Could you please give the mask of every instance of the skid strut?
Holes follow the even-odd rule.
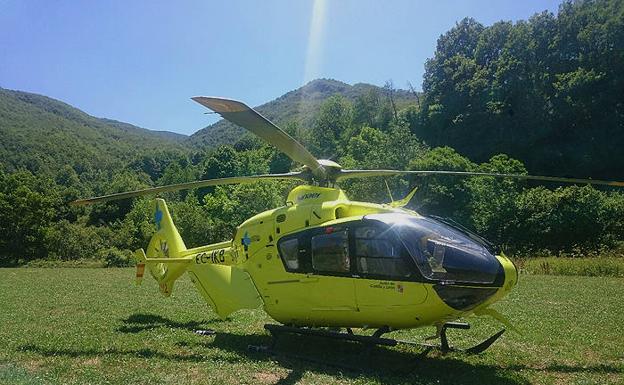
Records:
[[[284,334],[293,334],[322,337],[356,342],[361,343],[366,346],[368,351],[373,347],[378,345],[385,346],[395,346],[401,344],[418,346],[424,348],[420,356],[424,356],[434,349],[439,351],[444,354],[451,352],[460,352],[470,354],[477,354],[486,350],[504,333],[505,329],[502,330],[480,343],[468,349],[460,349],[450,346],[447,335],[447,329],[469,329],[470,325],[466,323],[454,322],[447,322],[440,327],[439,332],[440,344],[429,344],[382,337],[383,334],[387,333],[392,330],[386,326],[379,328],[371,335],[362,335],[354,334],[352,330],[348,327],[346,333],[332,330],[288,326],[272,324],[265,324],[264,327],[273,337],[269,346],[256,346],[250,345],[248,348],[255,351],[272,352],[277,343],[278,337]]]
[[[451,352],[460,352],[470,354],[478,354],[488,349],[505,331],[505,329],[501,330],[475,346],[465,349],[461,349],[455,348],[449,345],[447,334],[446,335],[447,329],[461,329],[466,330],[470,328],[470,324],[459,322],[447,322],[441,326],[439,333],[440,343],[439,345],[418,343],[425,349],[421,355],[425,355],[433,349],[437,349],[443,354]]]
[[[282,334],[294,334],[316,336],[357,342],[370,345],[396,346],[399,342],[393,339],[380,337],[390,329],[386,327],[383,327],[375,331],[375,333],[371,336],[354,334],[349,328],[346,333],[321,329],[305,328],[287,326],[271,324],[267,324],[263,326],[273,337],[270,349],[274,348],[277,341],[277,337]]]

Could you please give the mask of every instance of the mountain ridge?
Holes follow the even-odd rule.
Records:
[[[0,88],[0,161],[9,171],[24,168],[36,173],[40,171],[54,171],[69,164],[78,172],[103,168],[131,159],[140,153],[165,149],[185,149],[181,141],[187,137],[181,134],[157,132],[114,120],[94,117],[64,102],[43,95],[20,91]]]
[[[275,123],[282,126],[293,121],[304,127],[308,127],[313,123],[314,117],[319,110],[323,101],[334,95],[342,95],[353,103],[360,96],[371,90],[376,91],[381,94],[385,93],[385,88],[366,83],[356,83],[352,85],[333,79],[322,78],[313,80],[299,88],[290,91],[274,99],[253,108]],[[186,139],[186,143],[194,146],[211,148],[223,144],[234,143],[247,132],[244,129],[222,119],[217,122],[195,132]],[[418,96],[410,91],[394,88],[393,93],[398,107],[418,102]]]
[[[54,174],[58,169],[69,165],[79,173],[114,167],[119,168],[143,155],[166,151],[180,151],[185,152],[210,149],[222,144],[234,144],[248,131],[223,120],[199,130],[190,136],[167,131],[155,131],[112,119],[95,117],[65,102],[43,95],[0,87],[0,166],[7,171],[26,169],[36,173],[41,171]],[[293,121],[303,128],[311,126],[323,102],[333,95],[340,95],[355,103],[358,98],[372,91],[380,98],[387,97],[388,89],[365,83],[348,84],[334,79],[317,79],[256,107],[259,112],[282,127]],[[413,104],[419,99],[417,94],[404,90],[391,90],[398,109],[408,104]]]

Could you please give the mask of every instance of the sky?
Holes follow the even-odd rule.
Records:
[[[438,37],[465,17],[472,17],[487,26],[501,20],[519,21],[544,10],[556,13],[560,1],[542,0],[448,0],[424,1],[412,0],[374,1],[370,0],[138,1],[0,0],[0,87],[38,93],[64,101],[94,116],[114,119],[155,130],[167,130],[189,135],[217,120],[217,116],[204,114],[205,109],[189,99],[193,96],[222,96],[241,100],[252,106],[263,104],[316,78],[332,78],[351,84],[362,82],[381,85],[391,79],[397,88],[407,88],[408,81],[420,90],[425,60],[433,55]]]

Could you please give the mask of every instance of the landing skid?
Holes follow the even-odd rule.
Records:
[[[450,346],[448,340],[446,333],[447,329],[462,329],[466,330],[470,328],[470,325],[466,323],[456,322],[447,322],[441,326],[439,334],[440,341],[439,345],[435,344],[415,343],[425,349],[421,355],[425,355],[433,350],[437,350],[444,354],[451,352],[457,352],[469,354],[478,354],[483,352],[489,348],[505,331],[505,329],[501,330],[475,346],[465,349],[461,349]],[[405,341],[400,341],[404,343],[412,343]]]
[[[322,329],[308,328],[269,324],[265,324],[264,328],[271,334],[272,338],[270,345],[266,346],[260,346],[248,345],[249,350],[260,352],[275,353],[275,348],[277,344],[279,336],[286,334],[293,334],[311,336],[315,336],[361,343],[367,348],[366,352],[369,352],[375,346],[395,346],[399,344],[417,346],[423,348],[422,353],[418,356],[423,357],[433,350],[438,350],[442,355],[452,352],[458,352],[468,354],[478,354],[486,350],[504,333],[505,329],[502,330],[476,345],[467,349],[460,349],[450,346],[446,335],[447,329],[469,329],[470,325],[466,323],[453,322],[449,322],[442,325],[439,330],[438,336],[440,340],[440,344],[428,344],[382,337],[382,335],[391,331],[389,327],[383,327],[376,330],[372,336],[354,334],[352,330],[348,327],[345,332]]]

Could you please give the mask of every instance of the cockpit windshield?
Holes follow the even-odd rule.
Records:
[[[421,272],[426,278],[434,280],[489,284],[494,282],[500,267],[500,262],[483,246],[457,230],[445,224],[430,218],[394,213],[381,214],[367,215],[366,219],[378,220],[388,225],[397,234]]]

